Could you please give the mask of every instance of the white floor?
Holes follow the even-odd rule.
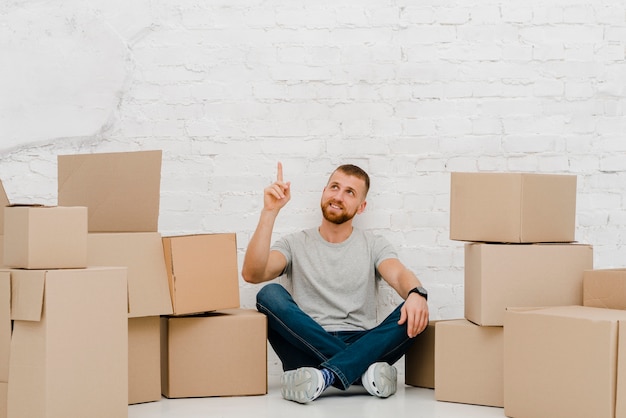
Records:
[[[305,418],[309,417],[322,418],[332,417],[385,418],[485,418],[496,417],[501,418],[505,416],[502,408],[488,407],[435,401],[433,390],[403,385],[403,376],[399,376],[399,386],[396,394],[386,399],[372,397],[361,387],[351,387],[346,393],[332,388],[323,393],[321,397],[309,404],[303,405],[284,400],[280,395],[279,376],[269,376],[269,393],[263,396],[168,399],[164,398],[160,401],[129,406],[128,418],[201,418],[214,417],[235,418],[244,417],[265,418]]]

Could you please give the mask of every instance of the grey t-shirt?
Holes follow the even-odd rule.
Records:
[[[287,264],[283,273],[291,282],[292,296],[301,309],[312,317],[327,331],[367,330],[377,325],[377,303],[378,285],[381,277],[377,269],[380,263],[386,259],[398,257],[396,252],[386,238],[355,228],[348,239],[338,244],[330,243],[323,239],[317,227],[285,236],[274,243],[271,249],[279,251],[287,258]]]

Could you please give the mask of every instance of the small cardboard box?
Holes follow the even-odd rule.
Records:
[[[450,239],[464,241],[504,242],[513,243],[572,242],[575,236],[576,175],[559,175],[516,173],[451,173],[450,219]]]
[[[161,400],[161,370],[160,347],[161,343],[160,332],[160,316],[150,316],[149,317],[129,318],[128,323],[129,369],[128,374],[129,395],[128,404],[133,404],[157,401]]]
[[[593,268],[593,246],[581,244],[504,244],[465,243],[465,318],[479,325],[503,326],[506,307],[574,305],[582,305],[583,272]]]
[[[435,326],[438,321],[430,321],[426,329],[414,339],[415,340],[405,355],[405,384],[413,386],[434,389],[435,387],[435,333],[436,328]]]
[[[626,310],[626,269],[599,269],[585,271],[583,277],[583,306],[603,308]]]
[[[267,317],[255,310],[235,309],[194,316],[178,317],[161,317],[162,331],[162,385],[163,395],[170,398],[225,396],[260,395],[267,393]]]
[[[8,418],[38,417],[43,418],[128,417],[128,333],[126,268],[88,268],[67,270],[11,270],[13,332],[9,365]]]
[[[4,208],[5,235],[4,256],[4,264],[9,267],[31,269],[77,268],[85,268],[87,264],[87,207],[66,207],[26,206],[15,205]]]
[[[169,237],[163,237],[163,245],[174,315],[180,315],[235,308],[240,307],[236,236],[233,232],[224,234],[205,234]]]
[[[0,182],[0,236],[4,234],[4,207],[11,205],[7,196],[3,185],[1,181]]]
[[[507,310],[504,328],[504,383],[505,415],[511,417],[536,417],[603,418],[624,417],[624,406],[626,391],[624,384],[626,345],[626,311],[579,306],[519,309]]]
[[[171,314],[172,310],[161,236],[157,231],[147,233],[89,233],[87,238],[88,242],[88,262],[90,266],[122,266],[128,268],[129,318]]]
[[[58,155],[58,204],[65,206],[85,206],[89,208],[89,219],[88,224],[89,232],[156,232],[158,228],[158,221],[160,197],[160,184],[162,151],[152,151],[70,155]]]
[[[503,381],[503,327],[494,327],[478,326],[466,320],[439,321],[436,326],[435,349],[435,400],[500,407],[504,406]]]

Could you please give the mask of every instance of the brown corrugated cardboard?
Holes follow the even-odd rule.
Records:
[[[439,321],[436,326],[435,349],[435,399],[439,401],[445,401],[501,407],[504,405],[503,384],[503,327],[494,327],[478,326],[466,320]]]
[[[163,238],[163,244],[174,314],[179,315],[235,308],[239,308],[239,289],[236,236],[233,232],[223,234],[205,234],[170,237]]]
[[[502,244],[467,243],[465,247],[465,318],[479,325],[502,326],[506,307],[537,306],[582,305],[582,284],[584,271],[593,268],[593,246],[578,244]]]
[[[1,181],[0,182],[0,236],[4,234],[4,207],[5,207],[11,204],[7,196],[3,185]]]
[[[10,271],[0,271],[0,418],[6,418],[7,410],[7,394],[8,386],[10,350],[12,326],[11,325],[11,296],[10,275]]]
[[[584,272],[583,281],[583,305],[593,307],[626,310],[626,269],[600,269],[596,270],[589,270]]]
[[[254,310],[236,309],[194,316],[162,318],[162,385],[163,395],[170,398],[253,395],[267,394],[267,365],[266,316]]]
[[[163,250],[161,234],[155,232],[147,233],[89,233],[87,238],[88,242],[88,263],[92,266],[122,266],[128,268],[129,317],[139,317],[171,314],[172,310]]]
[[[623,381],[623,376],[618,376],[618,365],[623,358],[626,347],[618,346],[618,337],[626,332],[626,311],[577,306],[564,306],[532,309],[511,309],[506,312],[504,331],[504,380],[505,414],[510,417],[526,417],[611,418],[615,416],[616,404],[616,381]],[[622,397],[617,396],[617,410]]]
[[[160,316],[149,316],[151,317],[129,318],[128,325],[129,367],[129,376],[128,380],[129,388],[129,404],[133,404],[157,401],[161,399],[160,328]]]
[[[128,417],[128,333],[126,268],[88,268],[67,270],[11,270],[13,332],[9,365],[8,418],[38,417],[43,418]]]
[[[451,173],[450,219],[450,239],[466,241],[507,242],[518,243],[559,242],[573,242],[575,234],[576,185],[576,176],[520,173]]]
[[[158,221],[160,197],[160,183],[162,151],[149,151],[72,155],[58,155],[58,204],[65,206],[85,206],[89,208],[89,232],[156,232],[158,228]]]
[[[4,262],[7,267],[33,269],[76,268],[87,267],[87,207],[8,206],[4,208],[5,233]]]
[[[6,382],[0,382],[0,418],[6,418],[7,416],[7,403],[8,387],[8,383]]]
[[[8,376],[11,335],[11,296],[10,271],[0,271],[0,382],[8,382]]]
[[[435,326],[438,321],[430,321],[426,329],[419,335],[415,339],[415,340],[405,355],[405,384],[413,386],[434,389],[435,371],[435,367],[434,363],[435,357]]]

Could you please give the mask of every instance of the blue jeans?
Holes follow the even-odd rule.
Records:
[[[408,337],[406,325],[398,325],[401,305],[396,308],[381,324],[369,330],[359,331],[345,331],[329,332],[325,330],[313,319],[299,308],[287,290],[279,284],[273,283],[263,287],[257,294],[257,310],[266,315],[268,320],[268,340],[282,362],[284,371],[305,367],[328,368],[337,376],[334,386],[346,390],[351,384],[360,383],[360,378],[370,365],[376,362],[386,362],[392,365],[403,356],[414,340]]]

